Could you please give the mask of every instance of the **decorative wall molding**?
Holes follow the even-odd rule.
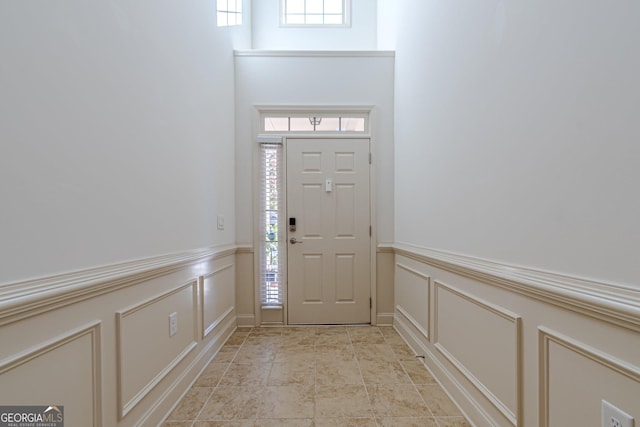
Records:
[[[412,324],[414,328],[422,334],[426,340],[430,340],[431,318],[431,293],[432,285],[430,276],[408,266],[401,263],[396,262],[395,267],[407,272],[412,275],[420,279],[425,281],[426,287],[426,297],[425,306],[427,310],[427,316],[426,325],[423,325],[410,314],[410,311],[401,306],[396,300],[396,310],[400,313]]]
[[[214,333],[206,347],[200,351],[197,357],[193,359],[189,365],[170,386],[166,388],[160,397],[146,412],[135,425],[139,426],[158,424],[150,421],[154,417],[159,418],[163,420],[178,406],[180,402],[200,376],[231,335],[236,329],[235,318],[232,316],[228,316],[218,324]],[[180,394],[179,398],[175,398],[175,393],[180,390],[184,390]],[[184,383],[190,379],[186,388]],[[163,414],[159,417],[158,414]]]
[[[117,373],[117,389],[119,414],[119,418],[122,419],[174,369],[198,344],[197,309],[197,288],[198,282],[193,280],[155,297],[139,303],[125,310],[116,313],[116,343],[117,353],[116,357]],[[124,389],[125,376],[124,361],[126,356],[123,344],[124,323],[127,317],[139,311],[149,307],[183,291],[191,287],[192,295],[192,303],[191,310],[193,317],[192,321],[193,325],[190,341],[186,342],[181,351],[152,378],[138,390],[130,399],[126,400]]]
[[[520,426],[522,418],[522,380],[523,376],[522,365],[522,336],[521,317],[501,307],[491,304],[436,280],[434,284],[434,347],[469,381],[515,426]],[[439,295],[442,291],[448,292],[490,313],[513,323],[513,334],[515,359],[514,363],[515,369],[512,376],[515,381],[514,387],[515,391],[515,410],[511,409],[481,381],[439,341],[439,313],[441,309]]]
[[[461,255],[398,243],[393,245],[395,254],[419,261],[437,268],[480,281],[487,284],[525,295],[531,298],[558,306],[636,331],[640,331],[640,292],[636,289],[541,271],[503,264]]]
[[[539,418],[541,427],[549,427],[549,388],[550,344],[554,343],[563,347],[602,366],[639,383],[640,383],[640,367],[635,366],[628,363],[553,330],[540,325],[538,328],[539,346],[538,344],[539,355]]]
[[[377,245],[376,249],[377,253],[389,253],[393,254],[394,252],[394,248],[392,243],[381,243]]]
[[[236,245],[225,245],[148,258],[69,273],[9,284],[0,285],[0,326],[107,293],[172,273],[193,264],[222,258],[236,254],[237,249]]]
[[[207,301],[205,301],[205,280],[212,278],[227,270],[235,268],[235,264],[228,264],[208,274],[199,277],[198,279],[200,292],[199,291],[201,320],[202,336],[203,339],[207,337],[211,331],[213,331],[220,322],[235,310],[233,295],[230,302],[232,304],[214,320],[208,325],[206,325],[206,317]],[[230,283],[232,290],[235,289],[235,283]]]
[[[74,341],[89,335],[91,340],[92,390],[93,414],[93,427],[102,427],[102,377],[101,354],[101,321],[95,321],[55,337],[36,346],[0,361],[0,375],[25,364],[39,357],[56,350]]]

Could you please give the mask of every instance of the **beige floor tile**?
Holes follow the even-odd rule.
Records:
[[[353,347],[356,354],[357,360],[382,360],[393,361],[397,360],[397,358],[391,347],[387,344],[354,343]]]
[[[462,417],[461,413],[445,392],[441,389],[439,385],[435,384],[436,385],[416,385],[418,390],[434,415],[438,417],[445,416]]]
[[[375,415],[378,417],[431,417],[432,415],[413,385],[383,385],[375,384],[373,385],[367,385],[367,389]]]
[[[218,384],[224,386],[243,386],[266,385],[267,380],[272,364],[258,363],[253,364],[248,363],[244,364],[234,363],[230,364],[228,369]]]
[[[249,334],[248,332],[234,332],[231,336],[227,341],[226,344],[234,346],[235,345],[242,345],[245,341]]]
[[[351,339],[353,343],[360,342],[364,342],[372,344],[381,344],[385,342],[384,337],[378,328],[373,326],[358,326],[356,327],[347,327],[347,330]]]
[[[352,345],[348,344],[347,345],[341,344],[334,346],[330,345],[326,346],[322,346],[316,345],[315,350],[315,359],[317,362],[328,361],[352,361],[356,359],[355,352]]]
[[[167,419],[169,421],[179,421],[194,420],[202,408],[213,391],[213,388],[207,387],[192,387],[186,394],[180,402],[176,409],[171,413]]]
[[[362,385],[336,385],[322,386],[318,385],[315,390],[316,416],[319,417],[372,417],[372,411],[365,387]]]
[[[304,363],[306,362],[313,363],[315,359],[316,354],[312,346],[298,346],[300,347],[286,348],[280,348],[277,352],[274,358],[274,363]]]
[[[378,326],[378,329],[382,334],[385,338],[390,337],[399,337],[399,335],[393,326]]]
[[[374,361],[368,360],[359,361],[359,364],[365,384],[409,384],[411,383],[410,379],[398,361],[392,361],[378,360]]]
[[[437,417],[438,422],[440,425],[440,427],[471,427],[471,424],[463,417]]]
[[[277,337],[282,336],[282,332],[283,328],[275,327],[271,328],[265,327],[263,328],[259,327],[257,328],[253,328],[251,331],[250,335],[253,336],[269,336],[273,337],[275,336]]]
[[[229,363],[210,363],[201,374],[197,381],[195,382],[194,386],[199,387],[215,387],[223,376],[229,366]]]
[[[282,330],[282,337],[289,337],[293,336],[297,337],[306,336],[316,336],[316,327],[283,327]]]
[[[211,420],[241,420],[256,419],[260,404],[264,395],[264,387],[248,386],[239,387],[237,386],[218,386],[214,391],[197,418],[198,421]]]
[[[313,386],[303,386],[293,385],[291,386],[269,386],[263,389],[264,398],[260,408],[258,418],[312,418],[314,415],[314,390]]]
[[[394,417],[390,418],[386,418],[378,419],[378,423],[380,427],[439,427],[437,423],[435,418],[431,417],[416,417],[412,418],[400,417]]]
[[[347,334],[347,332],[346,327],[342,326],[318,326],[320,327],[316,327],[316,334],[317,336],[340,335]]]
[[[372,418],[315,418],[315,427],[377,427],[376,419]]]
[[[318,361],[316,364],[316,385],[337,385],[342,384],[363,385],[363,381],[357,361]]]
[[[423,363],[417,360],[404,360],[400,362],[414,384],[436,384],[435,380]]]
[[[253,425],[255,427],[314,427],[313,419],[281,419],[257,419]]]
[[[240,420],[238,421],[196,421],[193,425],[193,427],[254,427],[254,420]]]
[[[237,330],[224,345],[187,394],[162,426],[167,427],[369,427],[378,426],[471,427],[461,413],[435,381],[426,368],[392,327],[348,326],[319,326],[313,327],[256,328]]]
[[[315,344],[316,338],[315,334],[313,335],[286,335],[281,338],[280,348],[291,348],[301,346],[307,346],[312,348]]]
[[[342,334],[324,335],[316,335],[315,345],[321,347],[334,347],[340,345],[346,346],[347,345],[351,345],[351,340],[347,333]]]
[[[267,385],[272,386],[295,385],[315,385],[315,365],[313,361],[295,361],[297,362],[283,363],[273,363],[267,382]]]
[[[394,344],[390,344],[391,349],[399,360],[414,360],[417,358],[415,353],[409,346],[404,343],[398,344],[392,343]]]
[[[277,346],[246,345],[245,343],[237,353],[233,361],[235,363],[272,363],[277,352]]]
[[[217,363],[228,363],[232,361],[240,348],[240,346],[234,346],[225,344],[218,352],[212,361],[212,362]]]

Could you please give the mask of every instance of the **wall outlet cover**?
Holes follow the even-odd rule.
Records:
[[[606,401],[602,399],[602,427],[634,427],[634,421],[633,417]]]

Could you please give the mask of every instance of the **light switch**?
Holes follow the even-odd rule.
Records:
[[[218,215],[217,218],[217,229],[220,230],[224,230],[225,223],[224,222],[224,216],[222,215]]]

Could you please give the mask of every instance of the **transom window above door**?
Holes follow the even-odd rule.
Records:
[[[272,114],[268,113],[263,115],[262,120],[262,132],[295,133],[335,133],[339,134],[350,133],[363,134],[368,132],[368,114],[356,113],[334,114],[318,113],[296,114]]]
[[[349,16],[350,6],[350,0],[281,0],[281,26],[350,26]]]

